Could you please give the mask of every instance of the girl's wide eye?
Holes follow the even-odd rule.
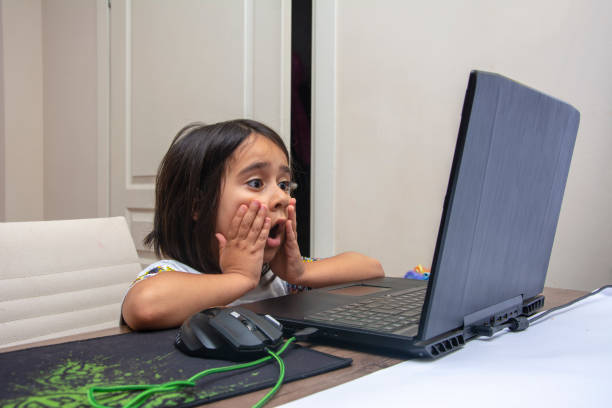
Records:
[[[259,179],[253,179],[248,181],[247,180],[247,185],[252,188],[257,189],[261,189],[263,186],[263,182]]]
[[[296,183],[289,181],[282,181],[278,183],[279,188],[280,188],[288,194],[289,194],[297,188],[297,183]]]

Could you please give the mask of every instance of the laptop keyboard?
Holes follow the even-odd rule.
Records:
[[[409,328],[417,326],[419,321],[427,287],[419,287],[381,296],[367,298],[353,303],[340,306],[307,316],[307,320],[343,326],[355,327],[366,330],[389,333],[404,332]]]

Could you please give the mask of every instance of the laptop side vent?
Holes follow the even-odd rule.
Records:
[[[445,339],[441,341],[431,344],[428,348],[429,353],[433,358],[437,358],[442,356],[456,349],[465,345],[464,335],[460,334],[461,335],[452,336]]]
[[[523,315],[529,316],[533,314],[543,307],[545,298],[541,295],[540,295],[533,298],[527,303],[523,305]]]

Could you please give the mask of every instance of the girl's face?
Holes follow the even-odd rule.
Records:
[[[216,232],[221,233],[227,238],[231,222],[241,204],[249,205],[254,199],[267,207],[267,215],[271,220],[271,228],[264,252],[264,262],[270,262],[274,257],[285,240],[285,224],[287,220],[287,209],[291,198],[289,192],[291,177],[288,161],[284,153],[274,142],[263,136],[256,134],[251,134],[234,152],[227,163],[221,188],[221,192],[216,224]]]

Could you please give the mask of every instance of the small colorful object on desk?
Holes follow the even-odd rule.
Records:
[[[404,276],[404,278],[420,280],[428,280],[430,273],[430,269],[426,268],[425,268],[420,264],[418,264],[413,270],[409,270]]]

